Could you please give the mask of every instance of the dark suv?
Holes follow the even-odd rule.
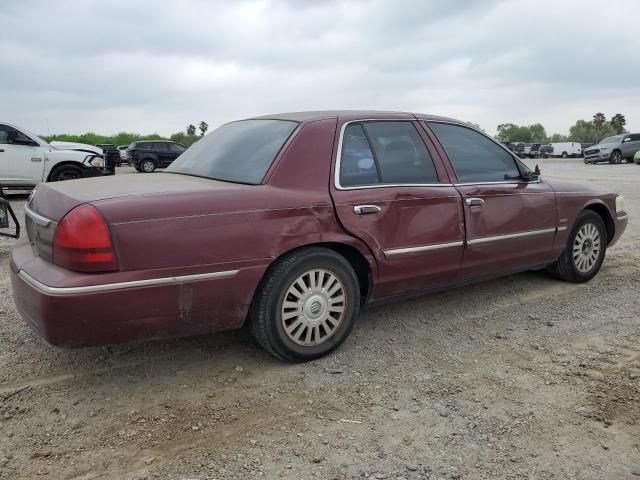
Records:
[[[141,172],[150,173],[156,169],[168,167],[174,160],[186,150],[186,147],[178,143],[169,141],[138,141],[131,144],[126,151],[126,157],[129,164],[135,167],[136,170]]]

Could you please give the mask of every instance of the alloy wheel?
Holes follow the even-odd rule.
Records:
[[[321,344],[325,342],[335,334],[343,320],[347,309],[345,288],[338,276],[326,269],[313,269],[305,272],[296,278],[286,291],[281,308],[281,322],[285,333],[290,340],[299,345],[307,347]]]
[[[153,163],[154,162],[146,161],[142,163],[142,170],[147,173],[152,173],[155,167]]]
[[[621,153],[616,151],[612,155],[614,163],[619,164],[622,162],[622,157]]]
[[[590,271],[596,266],[601,249],[601,243],[600,232],[594,223],[585,223],[579,230],[575,238],[572,251],[574,265],[579,272],[586,273]]]

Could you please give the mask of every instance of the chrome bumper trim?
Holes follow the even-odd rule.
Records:
[[[37,280],[21,269],[17,275],[31,286],[43,293],[49,294],[60,295],[79,294],[117,290],[142,287],[177,284],[203,280],[226,278],[235,276],[240,270],[234,270],[208,273],[168,277],[113,283],[73,287],[55,287],[49,286]]]

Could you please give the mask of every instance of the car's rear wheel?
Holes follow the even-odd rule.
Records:
[[[153,160],[149,159],[145,159],[140,162],[140,168],[142,172],[148,173],[152,173],[156,168],[155,162]]]
[[[594,277],[600,269],[605,257],[607,242],[607,233],[605,225],[601,217],[593,211],[585,210],[580,213],[568,238],[565,250],[556,262],[550,267],[550,271],[556,276],[566,281],[580,283],[588,281]]]
[[[63,181],[77,179],[82,178],[82,173],[80,168],[76,166],[72,165],[64,165],[59,167],[55,168],[50,177],[51,181]]]
[[[352,267],[345,258],[329,249],[312,247],[293,252],[280,259],[270,268],[256,293],[250,312],[249,325],[253,335],[260,345],[276,357],[291,361],[308,361],[324,356],[337,348],[349,335],[359,310],[360,291],[357,277]]]
[[[563,152],[562,154],[562,158],[564,159],[568,158],[568,156],[567,152]]]

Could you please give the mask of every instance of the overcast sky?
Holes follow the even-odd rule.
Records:
[[[79,133],[90,131],[107,134],[123,131],[169,134],[204,119],[213,127],[230,120],[254,115],[288,111],[350,108],[406,110],[450,116],[477,123],[493,134],[498,123],[542,123],[549,133],[565,133],[576,120],[602,110],[609,118],[618,111],[626,115],[628,129],[640,131],[640,0],[511,0],[507,1],[423,0],[282,1],[40,0],[0,0],[0,119],[40,133]]]

